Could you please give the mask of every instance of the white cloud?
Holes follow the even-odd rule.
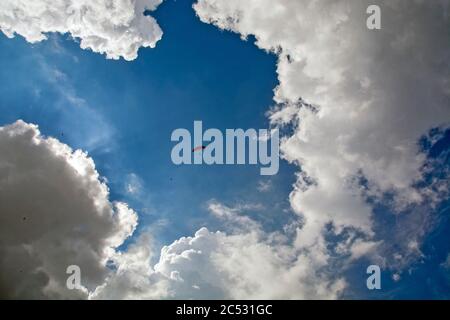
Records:
[[[392,277],[393,281],[397,282],[401,280],[401,275],[396,273],[397,274],[393,274]]]
[[[381,243],[377,242],[363,241],[361,239],[357,239],[349,248],[349,250],[351,253],[350,261],[355,260],[360,258],[368,254],[369,253],[373,253]]]
[[[384,10],[398,18],[394,21],[386,20],[378,34],[365,28],[365,10],[370,2],[343,0],[333,2],[319,1],[314,2],[254,0],[244,2],[237,0],[200,0],[194,7],[201,20],[239,33],[245,37],[250,34],[255,35],[259,47],[279,54],[278,71],[280,83],[275,92],[275,99],[279,104],[269,115],[275,125],[294,124],[294,133],[282,142],[282,151],[286,159],[301,166],[302,170],[290,198],[292,207],[300,217],[294,244],[282,233],[266,234],[258,223],[242,214],[244,207],[229,207],[215,201],[210,202],[208,208],[230,232],[211,232],[203,227],[192,237],[184,237],[163,248],[159,258],[153,265],[148,244],[141,242],[116,260],[120,272],[111,276],[107,283],[95,291],[94,298],[337,298],[347,285],[339,274],[353,261],[367,255],[381,262],[401,269],[415,257],[420,256],[420,241],[426,230],[426,222],[412,228],[415,221],[428,218],[425,202],[435,194],[430,188],[420,189],[413,185],[423,177],[426,158],[420,151],[417,141],[433,127],[447,126],[450,118],[448,80],[448,56],[450,45],[445,46],[449,18],[441,14],[439,6],[447,3],[430,4],[422,1],[378,1]],[[368,195],[378,201],[387,191],[393,194],[392,210],[397,214],[412,205],[418,209],[397,219],[407,231],[384,237],[376,233],[372,205],[367,202]],[[330,222],[333,226],[332,232],[343,237],[336,245],[335,254],[349,259],[336,263],[336,255],[332,260],[325,233]],[[367,180],[365,186],[359,182],[360,177]],[[394,244],[401,253],[388,246]],[[382,239],[398,241],[393,244]],[[399,246],[406,239],[405,246]]]
[[[342,279],[330,279],[321,262],[315,262],[296,252],[295,248],[283,243],[284,238],[264,233],[258,223],[243,215],[242,211],[257,210],[259,205],[240,204],[236,207],[228,207],[216,201],[207,204],[211,214],[224,222],[224,227],[231,226],[231,233],[211,232],[202,227],[193,237],[184,237],[165,247],[157,255],[150,234],[145,232],[123,252],[115,250],[136,229],[137,215],[123,203],[111,203],[107,186],[102,182],[92,160],[80,150],[75,151],[53,138],[45,138],[34,125],[20,121],[0,128],[0,257],[0,297],[8,298],[88,298],[96,299],[113,298],[134,299],[155,298],[336,298],[346,285]],[[80,266],[84,291],[70,291],[66,289],[66,268],[73,264]]]
[[[163,248],[159,259],[153,268],[151,262],[152,254],[151,245],[146,237],[125,253],[119,255],[115,261],[119,270],[109,278],[107,282],[90,296],[95,299],[237,299],[335,299],[345,287],[345,282],[339,278],[330,280],[319,264],[315,264],[305,256],[296,254],[292,247],[271,243],[264,233],[242,231],[235,234],[228,234],[221,232],[211,232],[203,227],[192,237],[184,237]]]
[[[450,253],[447,257],[447,259],[441,264],[444,268],[449,269],[450,269]]]
[[[111,59],[123,58],[127,60],[136,60],[139,48],[144,47],[153,48],[162,36],[162,31],[153,17],[144,14],[145,10],[154,11],[163,0],[35,0],[31,1],[23,0],[1,0],[0,5],[0,29],[7,37],[12,37],[16,34],[23,36],[28,42],[35,43],[47,39],[47,34],[51,32],[68,33],[74,38],[79,39],[81,48],[104,54]]]
[[[241,204],[234,207],[230,207],[223,204],[215,200],[211,200],[208,204],[208,209],[211,214],[215,217],[222,221],[224,229],[232,231],[233,230],[238,232],[247,231],[251,232],[254,231],[260,231],[261,227],[260,224],[255,221],[247,216],[243,214],[244,212],[261,210],[263,206],[256,204]]]
[[[108,187],[102,182],[91,158],[80,150],[74,151],[55,139],[42,137],[37,126],[18,121],[11,125],[0,127],[0,297],[5,298],[73,298],[86,297],[86,292],[66,290],[66,268],[74,263],[82,268],[82,283],[89,291],[102,284],[109,271],[105,264],[115,252],[115,248],[123,243],[126,238],[132,234],[137,224],[137,215],[123,203],[110,203]]]
[[[125,192],[135,197],[138,197],[142,192],[143,184],[142,180],[139,176],[134,173],[131,173],[127,175],[125,183]]]
[[[447,127],[450,122],[450,85],[449,64],[450,44],[448,40],[449,18],[446,9],[450,4],[448,0],[437,1],[377,0],[383,12],[382,28],[379,32],[366,29],[366,9],[373,1],[340,0],[336,1],[256,0],[200,0],[193,6],[201,21],[241,34],[244,38],[250,35],[256,36],[256,45],[262,49],[278,53],[277,69],[279,84],[275,91],[275,101],[279,104],[269,115],[274,125],[292,124],[295,132],[282,141],[281,150],[286,160],[300,165],[302,172],[290,197],[292,208],[302,217],[303,225],[298,230],[296,245],[299,249],[316,248],[313,255],[327,257],[323,233],[328,223],[332,223],[337,233],[349,227],[365,234],[363,239],[375,238],[373,208],[366,200],[367,195],[379,200],[387,191],[393,194],[392,210],[400,212],[409,207],[422,205],[431,199],[430,188],[419,189],[414,184],[422,179],[426,156],[420,152],[418,140],[434,127]],[[353,255],[361,256],[361,250],[372,250],[374,246],[370,243],[353,248]],[[363,177],[368,181],[364,186],[357,180]]]
[[[113,250],[135,229],[136,215],[122,203],[115,206],[109,202],[107,188],[100,181],[92,161],[80,151],[75,152],[53,139],[42,138],[35,127],[20,122],[0,130],[0,194],[1,230],[1,274],[12,274],[11,279],[2,279],[2,291],[23,297],[25,292],[14,292],[18,281],[24,281],[26,294],[32,296],[54,296],[67,294],[61,287],[64,267],[71,256],[87,273],[87,284],[92,291],[91,298],[337,298],[345,287],[339,268],[334,268],[325,236],[326,226],[332,222],[334,232],[346,236],[337,245],[336,254],[348,256],[350,261],[386,248],[386,242],[376,240],[373,208],[366,200],[367,195],[378,199],[385,192],[393,192],[393,210],[400,211],[410,205],[423,206],[426,199],[440,200],[430,196],[431,189],[421,190],[413,185],[422,178],[426,158],[420,151],[416,141],[432,127],[448,125],[450,119],[448,57],[450,50],[448,39],[449,18],[441,9],[449,1],[379,1],[385,17],[396,16],[394,20],[384,19],[382,31],[368,31],[365,27],[365,10],[370,1],[340,0],[336,1],[254,0],[199,0],[195,8],[201,20],[244,35],[255,34],[259,48],[279,53],[278,74],[280,83],[275,92],[275,100],[281,104],[270,114],[273,124],[293,124],[296,131],[282,142],[282,151],[286,159],[302,167],[290,199],[292,207],[299,216],[296,240],[292,243],[282,233],[266,234],[260,225],[242,214],[244,207],[232,208],[216,202],[209,203],[209,210],[228,227],[228,232],[212,232],[203,227],[192,237],[184,237],[163,248],[160,254],[155,254],[150,235],[145,234],[124,253]],[[391,254],[404,262],[404,255],[420,253],[419,237],[423,236],[423,223],[411,223],[411,218],[428,218],[425,206],[415,213],[405,215],[398,212],[399,229],[409,231],[395,233],[397,244],[407,239],[401,251]],[[19,218],[25,213],[41,219],[32,228]],[[25,265],[27,278],[14,275],[16,265]],[[110,274],[104,264],[109,258],[118,269]],[[368,180],[364,187],[357,181],[360,176]]]
[[[273,186],[271,181],[269,180],[267,181],[259,181],[257,186],[257,190],[260,192],[267,192],[271,191],[271,190]]]
[[[97,151],[107,152],[116,146],[114,139],[115,131],[105,118],[101,112],[88,101],[79,94],[73,85],[69,76],[46,60],[38,55],[33,60],[36,64],[36,72],[41,72],[42,77],[46,82],[37,82],[36,85],[37,90],[48,87],[52,88],[57,94],[53,101],[50,105],[46,105],[47,110],[58,113],[60,116],[55,125],[61,129],[61,135],[81,148],[90,152]]]

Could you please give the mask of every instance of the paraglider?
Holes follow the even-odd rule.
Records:
[[[206,149],[206,146],[205,146],[201,145],[203,146],[199,146],[197,147],[192,149],[192,152],[195,152],[200,151]]]
[[[225,135],[218,129],[210,129],[203,131],[202,121],[194,121],[194,130],[193,139],[190,131],[183,128],[179,128],[173,131],[170,140],[178,143],[172,148],[171,157],[172,162],[176,165],[187,164],[194,164],[221,165],[225,164],[229,165],[234,164],[243,165],[247,163],[253,165],[259,164],[263,166],[260,170],[261,175],[273,175],[277,173],[279,168],[279,134],[278,129],[258,129],[249,129],[245,131],[242,129],[226,129]]]

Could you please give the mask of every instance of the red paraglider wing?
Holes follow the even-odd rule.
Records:
[[[199,147],[194,147],[196,148],[192,149],[192,152],[201,151],[199,150],[203,150],[207,147],[205,146],[197,146]]]

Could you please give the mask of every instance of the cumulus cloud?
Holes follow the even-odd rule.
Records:
[[[285,159],[300,166],[301,172],[290,198],[293,209],[300,215],[303,222],[297,233],[296,245],[299,249],[316,248],[315,253],[327,256],[324,235],[325,228],[331,223],[338,234],[348,229],[355,230],[367,241],[377,236],[373,205],[387,194],[391,196],[390,210],[398,215],[411,207],[429,205],[422,210],[429,215],[433,208],[428,204],[442,200],[428,187],[417,187],[424,178],[427,159],[417,142],[433,128],[447,128],[450,122],[450,57],[448,1],[367,1],[340,0],[336,1],[254,0],[199,0],[193,7],[202,21],[240,34],[244,38],[254,34],[257,47],[278,54],[277,72],[279,81],[274,98],[277,104],[269,114],[272,124],[294,130],[283,139],[281,150]],[[375,31],[366,29],[366,8],[372,4],[378,4],[382,11],[382,29]],[[360,257],[363,251],[373,251],[373,244],[357,242],[355,248],[346,248],[355,255]],[[415,240],[416,234],[408,234],[408,240]]]
[[[109,191],[96,170],[93,160],[80,150],[75,151],[55,139],[42,136],[37,126],[19,121],[11,125],[0,127],[0,298],[87,298],[87,292],[102,284],[110,271],[106,266],[107,262],[127,237],[132,234],[137,224],[137,215],[124,203],[108,201]],[[82,271],[82,283],[84,290],[66,290],[66,270],[69,265],[78,265]]]
[[[53,138],[44,138],[36,125],[18,122],[0,128],[0,298],[76,298],[109,299],[227,298],[246,299],[319,298],[334,299],[344,289],[345,283],[341,278],[331,277],[323,261],[309,259],[306,254],[299,253],[282,234],[266,233],[259,223],[246,216],[243,212],[261,209],[257,204],[242,204],[232,207],[213,200],[207,204],[211,214],[222,222],[226,232],[212,232],[203,227],[191,237],[183,237],[157,251],[150,232],[145,232],[123,251],[116,250],[134,231],[137,225],[137,215],[123,203],[110,203],[108,189],[96,170],[93,160],[80,150],[75,151]],[[66,287],[68,265],[79,265],[83,290],[70,291]]]
[[[276,107],[268,114],[272,124],[293,131],[283,139],[281,150],[285,159],[299,166],[298,179],[290,196],[291,205],[300,218],[294,223],[296,235],[293,241],[283,232],[267,233],[259,223],[242,214],[245,207],[230,207],[213,200],[208,205],[211,214],[222,221],[225,231],[213,232],[203,227],[191,237],[183,237],[157,252],[150,235],[145,233],[123,253],[114,250],[133,230],[136,223],[135,214],[123,204],[110,204],[106,186],[100,181],[92,162],[83,152],[75,152],[53,139],[43,138],[35,127],[20,122],[0,130],[0,155],[1,261],[2,275],[12,273],[12,277],[1,281],[2,291],[19,295],[29,294],[53,296],[62,295],[63,266],[71,257],[87,270],[89,298],[265,298],[338,298],[347,285],[339,274],[347,263],[368,255],[389,261],[382,253],[389,253],[401,268],[415,256],[421,256],[420,245],[432,209],[447,192],[448,183],[421,184],[431,164],[417,142],[432,128],[446,128],[450,117],[449,26],[448,1],[374,1],[382,7],[382,30],[370,32],[366,27],[366,9],[373,1],[339,0],[335,1],[257,0],[199,0],[194,7],[201,20],[238,33],[245,37],[255,35],[259,48],[277,53],[279,85],[275,90]],[[383,233],[379,228],[373,206],[384,201],[386,197],[390,199],[388,206],[399,224]],[[29,279],[13,276],[17,265],[25,265]],[[331,234],[339,239],[331,247],[327,237]],[[39,216],[37,226],[24,222]],[[115,268],[110,272],[104,267],[107,260]],[[24,281],[22,286],[14,285],[14,281]],[[385,239],[393,240],[394,250]]]
[[[34,125],[18,121],[11,125],[0,127],[0,294],[1,298],[86,298],[97,299],[230,298],[335,298],[345,285],[342,279],[329,279],[322,263],[316,263],[296,253],[296,249],[285,243],[283,237],[265,233],[257,222],[245,216],[242,211],[257,210],[259,205],[241,204],[233,208],[212,200],[207,205],[212,215],[222,221],[228,232],[212,232],[203,227],[191,237],[183,237],[157,252],[150,233],[145,232],[123,252],[116,249],[136,228],[137,216],[125,203],[110,203],[108,189],[96,170],[93,160],[80,150],[75,151],[53,138],[45,138]],[[83,290],[66,290],[67,267],[74,264],[80,266]]]
[[[126,60],[133,60],[137,58],[139,48],[146,47],[154,48],[156,44],[162,37],[162,32],[155,19],[144,13],[148,11],[154,11],[163,0],[63,0],[56,1],[48,0],[36,0],[32,1],[20,0],[1,0],[0,5],[0,29],[7,37],[12,37],[16,34],[23,36],[28,42],[35,43],[47,39],[47,34],[51,32],[66,33],[79,40],[82,49],[90,49],[95,52],[106,54],[107,58],[114,59],[124,58]]]
[[[151,238],[146,234],[126,252],[118,254],[114,260],[118,270],[109,279],[91,295],[92,299],[240,299],[336,299],[345,287],[345,281],[340,278],[330,277],[321,263],[316,263],[302,254],[298,254],[293,247],[278,241],[279,237],[262,232],[260,227],[251,228],[235,226],[231,232],[212,232],[205,228],[198,230],[193,237],[183,237],[162,249],[160,254],[154,255],[151,244]],[[229,222],[248,223],[254,226],[258,223],[242,216],[237,208],[231,208],[214,201],[210,206],[211,213]],[[158,258],[152,265],[152,258]]]

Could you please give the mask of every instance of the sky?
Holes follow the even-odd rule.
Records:
[[[450,133],[450,29],[449,2],[372,1],[382,9],[382,30],[368,30],[366,24],[368,1],[295,1],[183,0],[87,1],[64,0],[57,4],[41,0],[28,4],[5,0],[0,6],[0,297],[44,299],[170,299],[174,298],[279,299],[450,299],[450,233],[448,185]],[[258,165],[173,165],[171,133],[180,127],[192,131],[195,120],[202,120],[204,128],[279,129],[282,136],[280,170],[275,176],[261,176]],[[82,288],[73,291],[66,287],[68,265],[80,265]],[[371,265],[381,266],[381,290],[368,290],[366,268]]]

